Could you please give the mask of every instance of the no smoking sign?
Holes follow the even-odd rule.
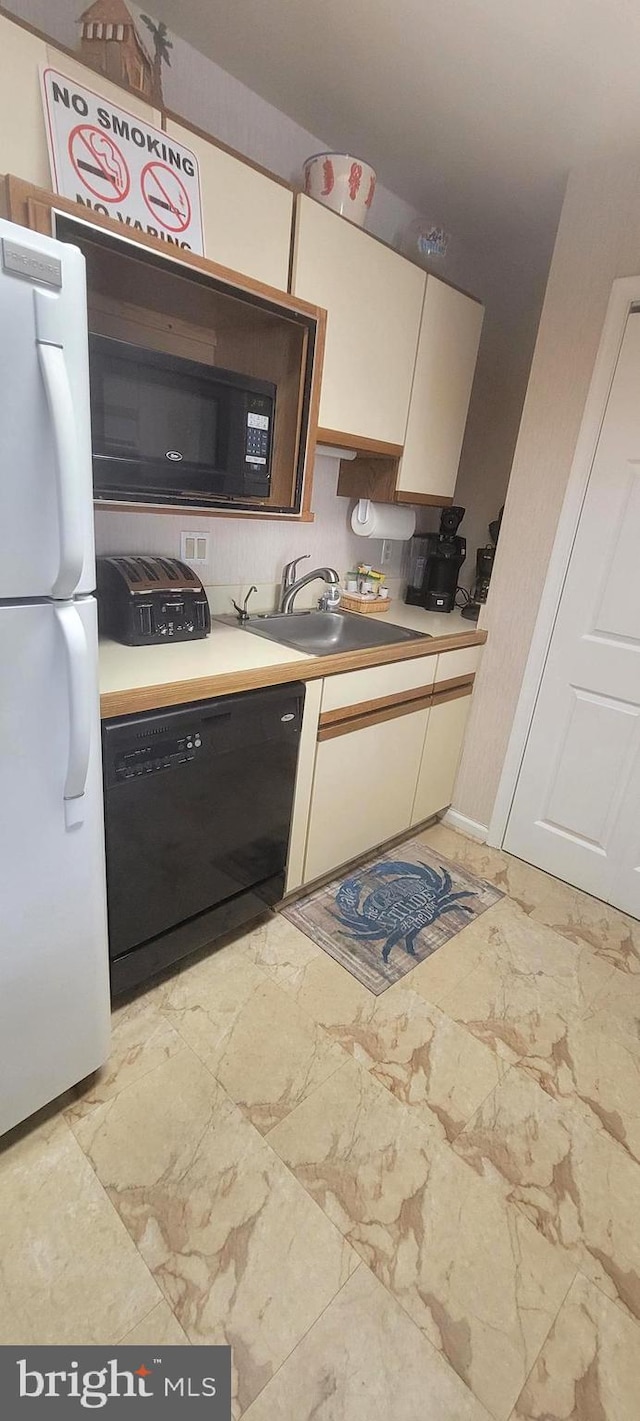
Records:
[[[123,202],[130,190],[131,182],[129,169],[123,154],[110,137],[101,130],[89,125],[79,125],[72,130],[68,142],[69,154],[80,185],[86,188],[95,197],[107,203]]]
[[[113,106],[93,91],[78,85],[55,69],[44,68],[41,77],[52,177],[57,193],[119,220],[124,224],[190,250],[204,253],[198,160],[191,151],[129,112]]]

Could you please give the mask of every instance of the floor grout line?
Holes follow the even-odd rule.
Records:
[[[100,1178],[92,1160],[86,1152],[68,1122],[64,1121],[66,1126],[74,1141],[90,1168],[105,1199],[119,1226],[135,1249],[139,1259],[157,1290],[159,1295],[153,1306],[155,1308],[162,1299],[164,1295],[147,1261],[142,1254],[135,1240],[129,1230],[124,1220],[110,1197],[107,1189]],[[126,1331],[130,1331],[145,1319],[141,1318]]]
[[[629,1308],[623,1303],[618,1292],[614,1298],[605,1290],[601,1283],[585,1272],[583,1267],[578,1264],[576,1277],[578,1275],[600,1293],[600,1295],[619,1310],[622,1314],[629,1321],[639,1329],[639,1340],[640,1338],[640,1315],[631,1312]]]
[[[439,1360],[465,1388],[492,1421],[504,1421],[503,1417],[497,1417],[495,1412],[478,1396],[469,1383],[453,1365],[444,1350],[440,1350],[419,1324],[405,1305],[402,1299],[368,1263],[360,1255],[361,1263],[392,1300],[400,1309],[419,1334],[426,1345],[433,1350]]]
[[[551,1322],[542,1342],[526,1375],[519,1393],[513,1404],[512,1410],[509,1414],[510,1417],[515,1410],[521,1397],[546,1345],[560,1315],[574,1286],[580,1270],[577,1267],[561,1302]],[[589,1421],[589,1417],[584,1420]],[[605,1417],[602,1421],[606,1421]]]
[[[249,1407],[241,1415],[248,1416],[251,1408],[258,1399],[267,1389],[284,1366],[291,1358],[327,1312],[333,1305],[344,1289],[356,1275],[362,1267],[367,1267],[361,1258],[355,1268],[338,1288],[335,1293],[322,1309],[318,1315],[295,1344],[291,1350],[278,1366],[265,1384],[252,1400]]]

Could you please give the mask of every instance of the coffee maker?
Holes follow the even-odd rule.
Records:
[[[405,602],[411,605],[419,605],[430,611],[451,612],[454,608],[459,572],[466,556],[466,539],[456,533],[466,510],[458,505],[442,509],[439,532],[422,536],[416,535],[412,540],[410,570]]]

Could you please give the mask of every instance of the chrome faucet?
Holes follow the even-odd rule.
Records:
[[[336,606],[339,600],[339,576],[335,569],[325,567],[314,569],[298,579],[295,578],[296,565],[304,558],[299,558],[285,566],[282,579],[280,604],[279,609],[280,613],[288,614],[292,612],[295,598],[302,588],[317,579],[321,579],[327,584],[327,588],[320,600],[320,605],[326,610],[331,606]]]
[[[298,565],[303,561],[310,559],[310,554],[304,554],[285,564],[283,570],[281,579],[280,596],[278,607],[279,612],[283,610],[283,603],[285,595],[288,589],[292,587],[296,580],[296,573]]]

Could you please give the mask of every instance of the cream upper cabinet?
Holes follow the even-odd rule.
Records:
[[[426,279],[423,271],[356,226],[302,194],[297,200],[292,286],[294,295],[326,308],[328,315],[319,423],[322,428],[401,445],[404,441]]]
[[[195,153],[199,161],[201,183],[205,255],[211,260],[281,290],[287,290],[289,266],[293,197],[291,190],[192,131],[168,119],[167,133]]]
[[[47,47],[42,41],[4,17],[0,17],[0,172],[13,174],[37,185],[48,188],[50,184],[49,164],[39,80],[39,66],[47,63]]]
[[[484,312],[484,306],[429,274],[427,281],[404,448],[396,487],[399,493],[453,498],[475,368]]]

